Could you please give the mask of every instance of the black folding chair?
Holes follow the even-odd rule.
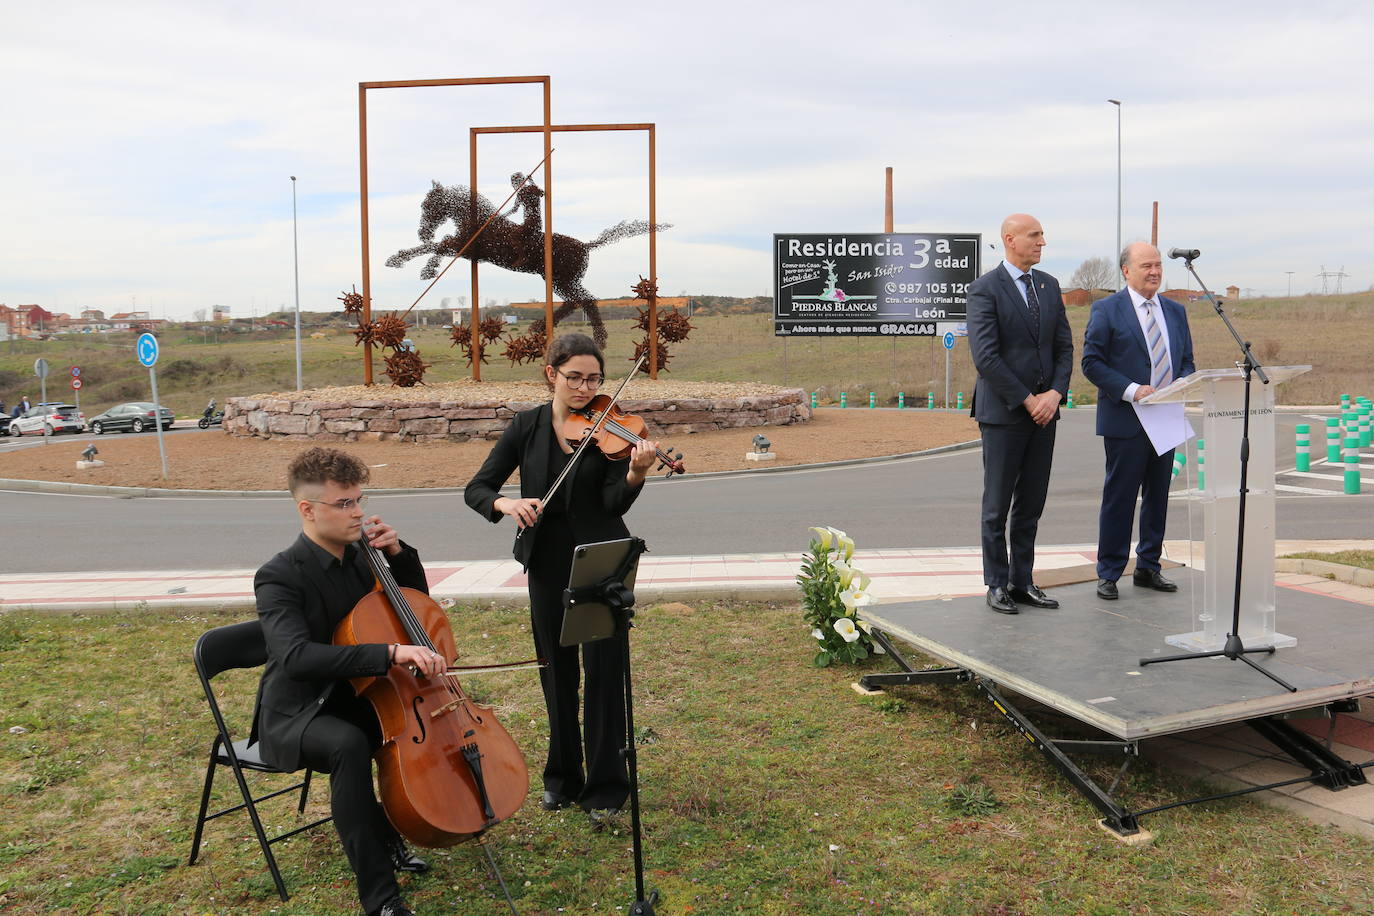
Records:
[[[236,811],[247,810],[263,853],[282,901],[289,900],[271,845],[328,822],[333,818],[327,817],[269,838],[264,829],[257,808],[259,802],[299,790],[298,814],[304,812],[313,773],[307,767],[303,780],[287,787],[255,798],[244,775],[247,770],[264,773],[284,773],[261,759],[257,745],[249,747],[247,738],[234,741],[223,717],[211,683],[212,679],[226,670],[261,667],[267,661],[267,650],[260,623],[257,619],[210,630],[199,636],[194,651],[195,665],[217,728],[217,734],[212,744],[189,863],[194,866],[199,854],[204,826],[208,821]],[[221,766],[231,768],[243,800],[240,804],[207,814],[216,768]]]

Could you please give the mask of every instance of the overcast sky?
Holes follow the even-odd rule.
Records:
[[[661,293],[771,294],[771,233],[881,231],[884,166],[894,166],[898,231],[979,232],[992,243],[1003,215],[1024,209],[1042,219],[1049,242],[1042,265],[1065,281],[1084,258],[1113,255],[1116,240],[1117,110],[1106,99],[1122,99],[1123,239],[1149,238],[1151,201],[1161,202],[1160,247],[1199,247],[1204,281],[1278,296],[1322,289],[1318,271],[1344,269],[1346,291],[1374,286],[1371,234],[1374,114],[1366,68],[1374,43],[1374,7],[1367,2],[1009,3],[904,2],[480,3],[23,3],[10,0],[0,35],[0,304],[37,303],[57,311],[144,309],[175,320],[220,303],[240,317],[293,306],[292,181],[297,176],[301,308],[322,311],[360,278],[357,82],[380,80],[549,73],[555,123],[656,122],[659,220],[674,224],[658,244]],[[524,87],[385,90],[368,94],[374,306],[407,307],[423,288],[417,260],[402,271],[382,266],[387,254],[415,243],[419,201],[431,182],[466,183],[468,127],[539,122],[539,89]],[[621,219],[646,216],[647,144],[643,133],[556,135],[554,228],[585,239]],[[539,162],[543,140],[533,135],[481,140],[479,190],[498,201],[509,192],[508,174]],[[600,297],[624,296],[648,263],[642,237],[594,252],[587,286]],[[485,268],[482,298],[542,299],[542,280]],[[423,305],[467,294],[467,270],[454,269]],[[1186,285],[1179,262],[1169,262],[1166,285]]]

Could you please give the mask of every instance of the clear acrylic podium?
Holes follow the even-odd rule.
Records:
[[[1205,556],[1204,585],[1200,606],[1193,609],[1195,631],[1167,636],[1165,642],[1188,651],[1207,652],[1223,649],[1231,627],[1235,597],[1242,425],[1246,382],[1241,368],[1202,370],[1180,379],[1141,401],[1146,403],[1202,402],[1205,449],[1205,486],[1199,497],[1203,505]],[[1247,648],[1296,646],[1296,639],[1276,631],[1275,563],[1274,408],[1276,386],[1310,370],[1311,366],[1264,367],[1272,383],[1267,385],[1252,378],[1243,564],[1238,634]]]

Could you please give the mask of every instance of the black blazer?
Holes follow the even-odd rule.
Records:
[[[1040,310],[1039,342],[1032,333],[1029,308],[1001,262],[970,285],[967,300],[967,325],[972,358],[978,374],[970,415],[982,423],[1007,424],[1029,419],[1023,403],[1026,397],[1053,389],[1066,395],[1073,367],[1073,341],[1057,280],[1045,272],[1031,270]]]
[[[334,628],[353,608],[340,605],[338,591],[325,576],[318,554],[304,533],[287,549],[276,555],[258,570],[254,582],[257,607],[269,652],[259,688],[252,735],[261,742],[261,755],[267,763],[287,771],[299,769],[301,733],[324,704],[334,686],[347,678],[382,675],[387,671],[388,646],[381,644],[332,646]],[[427,581],[416,551],[404,543],[402,552],[388,561],[398,584],[428,593]],[[372,577],[365,558],[359,550],[352,557],[368,579]],[[345,683],[337,688],[351,690]]]
[[[549,458],[553,447],[552,403],[520,412],[512,420],[482,466],[465,487],[466,504],[494,524],[506,516],[493,508],[499,491],[517,468],[520,473],[520,493],[522,498],[544,498],[553,479]],[[631,488],[626,481],[627,461],[609,461],[597,448],[590,447],[580,460],[572,480],[565,480],[555,498],[563,500],[576,543],[582,544],[628,537],[629,532],[622,519],[642,490],[642,486]],[[541,524],[517,539],[512,553],[527,570],[539,539]]]

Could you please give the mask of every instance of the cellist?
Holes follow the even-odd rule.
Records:
[[[551,401],[516,415],[465,490],[466,504],[494,524],[509,515],[521,530],[515,556],[527,567],[533,636],[538,655],[548,663],[539,670],[550,731],[548,757],[543,773],[543,809],[552,811],[576,803],[588,813],[593,829],[602,829],[629,798],[629,778],[625,759],[624,658],[620,641],[609,638],[581,646],[586,720],[578,726],[579,648],[559,645],[564,609],[561,592],[568,584],[574,546],[630,536],[622,518],[640,493],[647,474],[657,459],[655,442],[638,441],[627,461],[612,461],[595,448],[588,448],[576,468],[546,506],[540,500],[571,459],[573,449],[561,432],[572,411],[587,406],[605,381],[605,360],[597,344],[585,334],[571,333],[554,339],[541,374],[551,393]],[[518,467],[520,474],[520,498],[501,496],[500,489]]]
[[[370,543],[385,555],[398,583],[427,593],[426,577],[417,552],[376,516],[364,519],[362,486],[369,479],[368,467],[355,457],[339,450],[315,447],[299,454],[288,467],[288,486],[303,528],[295,542],[259,568],[254,581],[256,602],[268,649],[254,716],[253,739],[260,742],[263,760],[288,772],[305,766],[329,774],[332,819],[356,878],[361,903],[368,916],[411,916],[395,878],[395,871],[424,873],[429,865],[409,851],[389,823],[374,793],[371,755],[381,743],[381,731],[372,704],[356,696],[347,678],[383,674],[393,665],[408,665],[433,678],[446,669],[442,655],[422,646],[373,644],[338,646],[331,644],[335,627],[375,585],[358,543],[366,520]]]

